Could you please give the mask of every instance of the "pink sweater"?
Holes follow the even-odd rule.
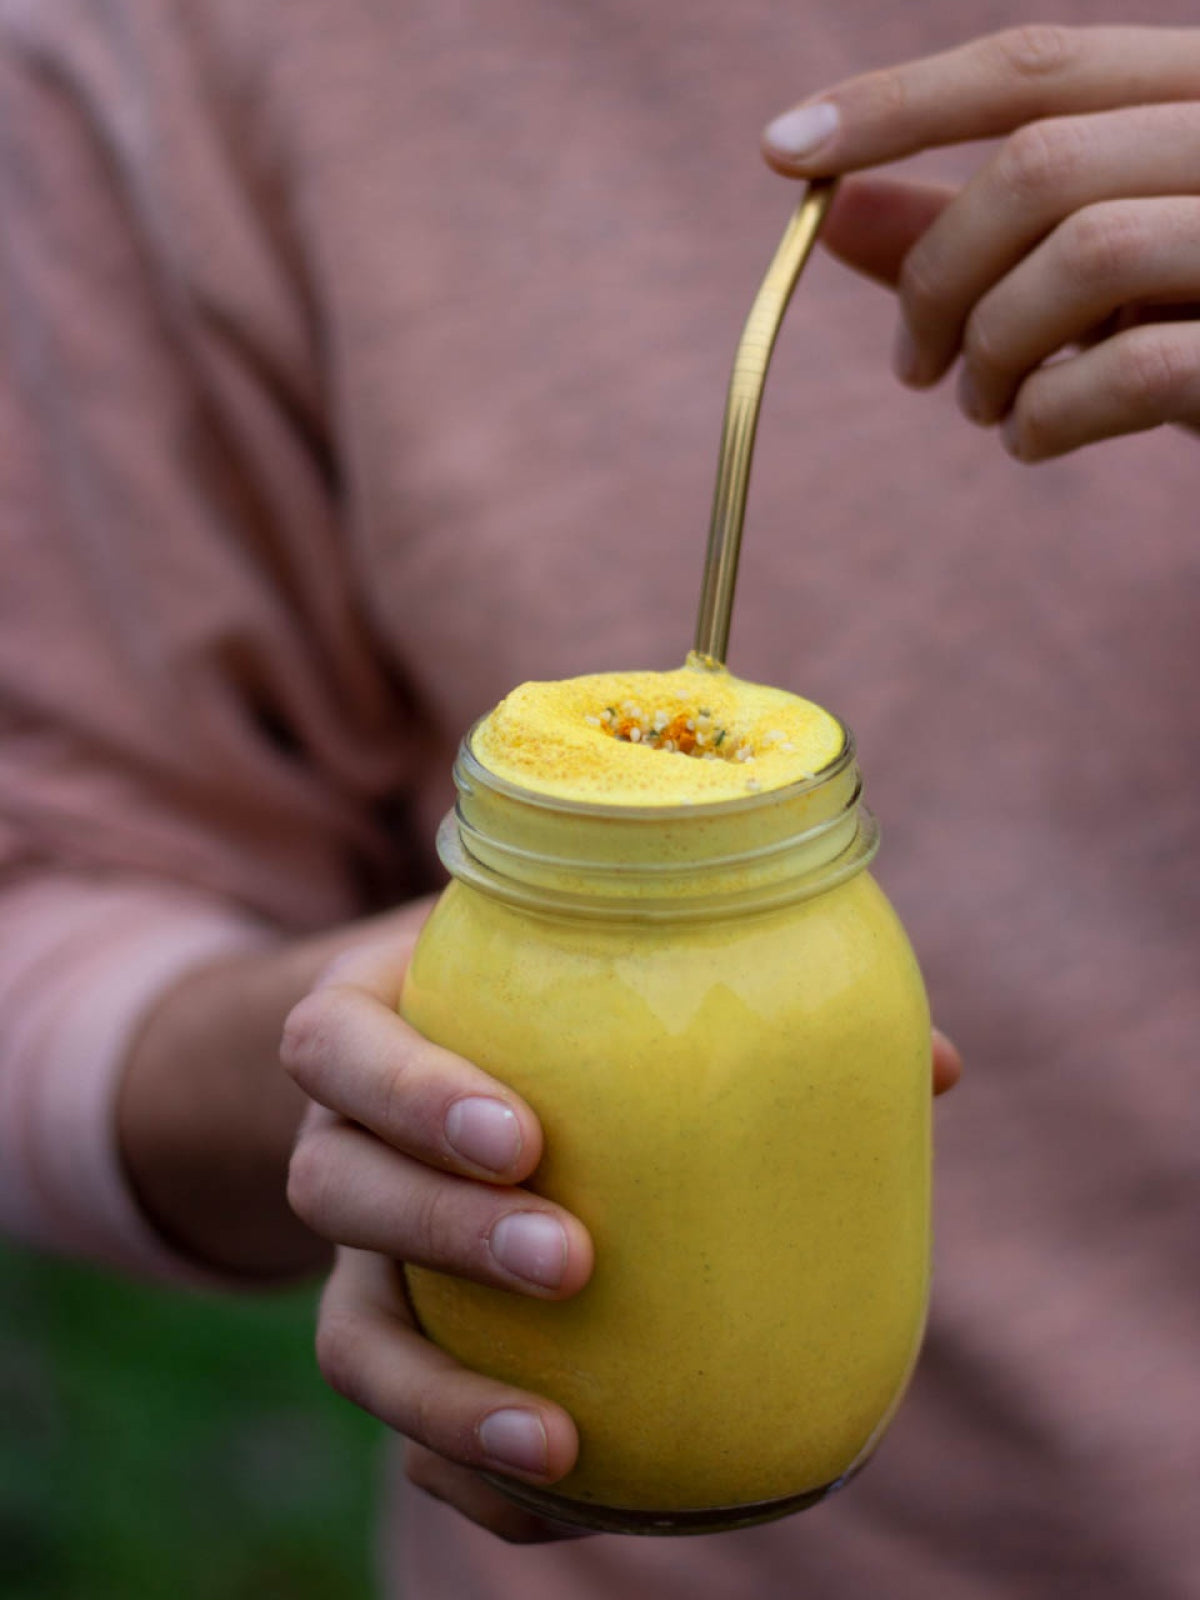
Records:
[[[131,1033],[161,990],[197,960],[353,918],[424,884],[454,742],[471,719],[522,678],[679,661],[690,634],[724,386],[738,327],[791,200],[754,154],[761,121],[819,83],[1031,14],[1018,2],[868,6],[532,0],[204,0],[0,0],[0,1220],[17,1238],[166,1277],[189,1278],[136,1212],[114,1156],[111,1105]],[[384,1519],[411,1600],[755,1595],[1184,1600],[1199,1588],[1196,1322],[1197,815],[1195,441],[1162,433],[1022,471],[939,398],[900,394],[887,377],[888,297],[818,260],[788,315],[760,433],[732,665],[827,702],[854,726],[885,837],[880,873],[915,935],[939,1016],[968,1053],[971,1080],[941,1115],[938,1278],[929,1346],[912,1396],[879,1460],[850,1493],[788,1524],[685,1543],[600,1539],[543,1550],[509,1550],[436,1506]],[[1060,20],[1121,19],[1120,5],[1064,0]],[[1156,0],[1151,21],[1191,21],[1187,0]]]

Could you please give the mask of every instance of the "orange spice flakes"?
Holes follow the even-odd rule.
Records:
[[[618,706],[608,705],[600,715],[586,715],[585,722],[619,740],[659,750],[712,760],[745,761],[754,759],[754,751],[749,742],[731,734],[729,729],[715,720],[712,711],[707,707],[671,712],[660,708],[648,716],[636,702],[627,701]]]

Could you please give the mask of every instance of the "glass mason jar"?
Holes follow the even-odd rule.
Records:
[[[931,1087],[929,1013],[919,970],[898,919],[867,870],[878,840],[848,732],[840,756],[810,780],[731,801],[649,809],[564,801],[517,787],[487,772],[464,740],[455,771],[459,799],[438,837],[452,881],[419,938],[400,1006],[415,1028],[515,1088],[541,1117],[546,1153],[527,1187],[576,1213],[595,1239],[595,1275],[575,1298],[549,1303],[413,1267],[407,1273],[412,1304],[424,1333],[468,1366],[561,1403],[581,1436],[577,1467],[549,1490],[493,1479],[521,1505],[581,1526],[623,1532],[712,1532],[781,1516],[821,1499],[863,1465],[897,1407],[920,1347],[928,1292]]]

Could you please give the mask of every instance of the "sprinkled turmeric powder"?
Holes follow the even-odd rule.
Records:
[[[843,727],[821,707],[783,690],[746,682],[725,671],[692,664],[670,672],[633,671],[523,684],[506,697],[473,732],[473,753],[492,773],[520,786],[560,798],[634,806],[674,805],[728,800],[793,784],[827,767],[843,750]]]

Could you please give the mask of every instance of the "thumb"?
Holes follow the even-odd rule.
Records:
[[[890,287],[896,286],[905,255],[955,196],[956,190],[948,186],[873,177],[844,178],[822,233],[822,243],[838,259],[858,272]]]

